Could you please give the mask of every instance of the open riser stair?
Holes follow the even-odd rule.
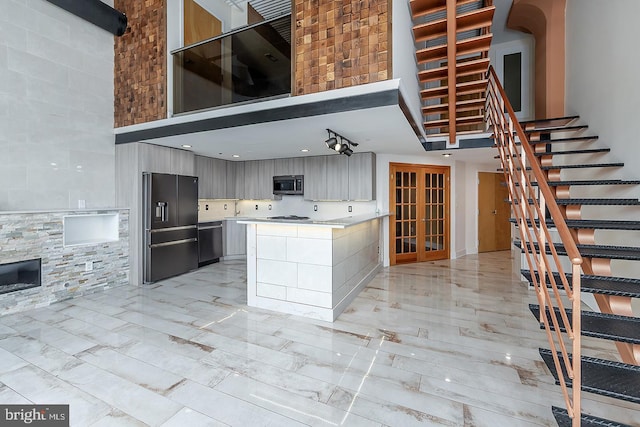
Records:
[[[413,32],[416,48],[416,59],[419,66],[418,79],[423,88],[420,94],[423,104],[424,128],[429,136],[448,136],[451,143],[455,143],[456,133],[471,133],[485,130],[486,74],[489,64],[488,55],[492,40],[491,27],[495,9],[492,0],[411,0],[410,5],[414,23]]]
[[[639,180],[622,178],[620,174],[625,164],[609,157],[616,154],[601,145],[597,136],[589,135],[588,127],[576,116],[518,123],[494,71],[490,67],[487,114],[509,190],[515,229],[518,236],[514,244],[522,250],[523,267],[522,274],[535,290],[539,303],[529,306],[534,318],[545,332],[549,348],[540,348],[540,355],[563,392],[564,401],[551,409],[559,426],[615,426],[640,425],[640,404],[635,418],[625,415],[622,421],[609,420],[600,413],[582,413],[581,393],[595,394],[626,401],[625,407],[640,403],[640,319],[633,309],[632,300],[640,298],[640,203],[637,192]],[[609,360],[603,359],[601,354],[587,354],[593,347],[581,345],[584,340],[596,340],[617,355]],[[597,305],[590,308],[582,301],[582,295],[590,295]],[[611,261],[615,267],[626,273],[616,276]],[[602,410],[608,414],[616,414],[616,410]]]

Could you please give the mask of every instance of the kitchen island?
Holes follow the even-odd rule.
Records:
[[[389,215],[376,213],[329,220],[246,219],[237,222],[247,226],[247,305],[333,322],[382,267],[381,243],[382,231],[382,218]]]

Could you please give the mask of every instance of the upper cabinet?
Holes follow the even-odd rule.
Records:
[[[273,198],[273,179],[275,168],[275,160],[255,160],[253,161],[245,161],[244,164],[245,169],[244,174],[245,184],[244,186],[245,190],[244,199],[269,199]]]
[[[326,200],[349,200],[349,156],[335,154],[327,156],[327,166],[326,187],[327,189]]]
[[[273,199],[273,176],[286,175],[304,175],[304,200],[339,201],[343,200],[364,201],[376,200],[376,158],[374,153],[355,153],[351,156],[335,155],[315,156],[311,157],[244,161],[228,161],[200,156],[195,156],[195,175],[199,177],[199,198],[258,199]],[[170,167],[169,162],[165,167]]]
[[[337,155],[306,157],[304,161],[305,191],[303,197],[307,200],[329,201],[346,200],[364,201],[375,200],[375,153],[358,153],[351,156]]]
[[[245,161],[227,161],[227,183],[226,198],[233,199],[245,199]]]
[[[362,201],[376,200],[376,158],[375,153],[355,153],[349,158],[349,177],[348,181],[349,195],[349,200]]]
[[[327,200],[327,156],[304,157],[304,199],[309,200]]]
[[[227,161],[201,156],[195,156],[195,173],[199,180],[199,198],[212,199],[227,197]]]
[[[303,175],[305,170],[304,159],[299,157],[297,158],[283,158],[274,160],[274,176],[289,175]]]

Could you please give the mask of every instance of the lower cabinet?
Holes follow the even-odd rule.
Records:
[[[244,256],[246,255],[246,224],[238,224],[237,220],[233,219],[224,220],[224,238],[223,253],[225,257]]]

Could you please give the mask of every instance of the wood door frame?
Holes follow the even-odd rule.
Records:
[[[396,223],[395,218],[396,200],[395,196],[396,192],[395,178],[396,168],[413,168],[417,174],[417,194],[416,203],[419,209],[424,209],[425,205],[424,200],[424,193],[425,189],[424,174],[425,170],[440,171],[445,175],[444,200],[445,209],[444,216],[444,237],[443,241],[444,247],[443,251],[446,252],[446,258],[436,258],[438,259],[451,259],[451,234],[450,230],[451,226],[451,167],[446,165],[417,164],[411,163],[389,162],[389,206],[392,213],[389,220],[389,259],[390,265],[397,265],[396,251],[395,247],[396,243],[395,232]],[[424,239],[426,223],[418,219],[416,225],[416,236]],[[427,254],[420,255],[421,250],[416,250],[416,262],[423,262],[435,259]],[[417,245],[424,253],[424,241]]]

